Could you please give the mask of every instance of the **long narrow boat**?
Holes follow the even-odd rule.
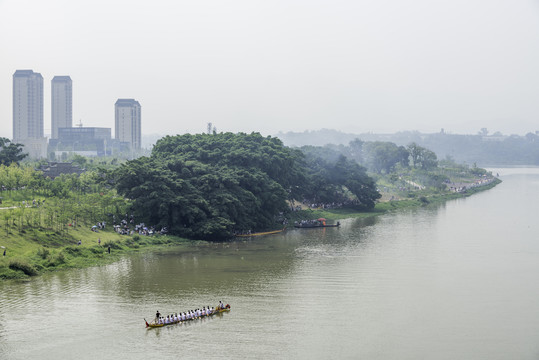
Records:
[[[221,309],[215,309],[211,314],[189,319],[182,321],[178,321],[167,323],[156,323],[155,320],[148,323],[144,318],[147,329],[148,328],[156,328],[163,327],[169,325],[177,324],[200,319],[207,317],[211,317],[217,314],[218,314],[231,311],[230,310],[230,306],[229,305],[225,308]]]
[[[271,231],[265,232],[259,232],[248,234],[238,234],[234,236],[236,237],[248,237],[257,236],[274,234],[279,233],[285,230],[286,228],[285,226],[283,229]]]

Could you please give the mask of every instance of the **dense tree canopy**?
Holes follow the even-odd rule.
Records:
[[[192,238],[213,239],[226,238],[235,230],[259,230],[273,227],[280,213],[288,211],[287,200],[308,198],[314,194],[327,200],[335,201],[335,189],[345,187],[365,206],[372,207],[378,195],[371,180],[360,166],[339,156],[332,160],[307,160],[300,150],[285,147],[278,138],[264,137],[257,133],[245,134],[220,133],[207,134],[168,136],[158,141],[149,157],[143,157],[123,164],[113,174],[115,185],[120,193],[134,200],[134,209],[136,217],[153,225],[167,226],[172,233]]]
[[[232,230],[268,228],[274,224],[275,216],[286,209],[286,200],[299,190],[294,186],[305,177],[297,166],[302,155],[297,151],[284,147],[279,139],[255,135],[223,133],[174,136],[168,136],[158,141],[150,157],[144,157],[124,164],[115,173],[118,191],[135,200],[135,212],[150,223],[168,227],[174,233],[189,237],[206,238],[224,238],[229,236]]]

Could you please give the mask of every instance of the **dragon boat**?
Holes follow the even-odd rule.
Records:
[[[146,325],[146,328],[157,328],[166,326],[176,324],[192,321],[208,317],[211,317],[215,315],[230,311],[230,305],[227,304],[225,308],[217,309],[216,309],[210,314],[184,320],[173,321],[168,323],[159,323],[154,320],[148,323],[145,318],[144,320]]]

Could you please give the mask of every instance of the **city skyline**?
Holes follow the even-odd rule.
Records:
[[[60,143],[64,149],[67,144],[74,151],[96,147],[95,151],[106,153],[107,149],[107,137],[111,146],[117,147],[126,146],[131,150],[141,150],[141,107],[139,102],[133,99],[117,99],[114,106],[114,121],[115,141],[111,141],[111,127],[106,128],[94,127],[82,127],[82,123],[74,129],[72,118],[73,109],[72,78],[68,75],[55,75],[51,81],[51,125],[50,144],[58,153]],[[12,89],[13,105],[13,131],[12,138],[14,142],[23,144],[32,158],[47,158],[49,141],[44,133],[44,100],[43,77],[40,73],[29,70],[18,70],[13,72],[13,85]],[[69,134],[73,134],[77,139],[69,139]]]

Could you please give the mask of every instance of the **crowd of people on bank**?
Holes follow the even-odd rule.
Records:
[[[476,180],[472,183],[454,183],[448,184],[449,190],[453,192],[458,192],[456,193],[464,192],[468,189],[471,188],[487,185],[494,181],[494,178],[484,178]]]
[[[163,235],[168,233],[168,229],[164,227],[160,230],[156,230],[155,226],[148,227],[143,223],[135,224],[133,215],[129,216],[126,214],[124,219],[120,220],[118,224],[116,222],[116,216],[112,214],[114,226],[113,224],[114,231],[121,235],[143,235],[150,236],[155,234],[159,234]],[[105,229],[106,222],[102,221],[91,227],[92,231],[97,232],[102,229]]]

